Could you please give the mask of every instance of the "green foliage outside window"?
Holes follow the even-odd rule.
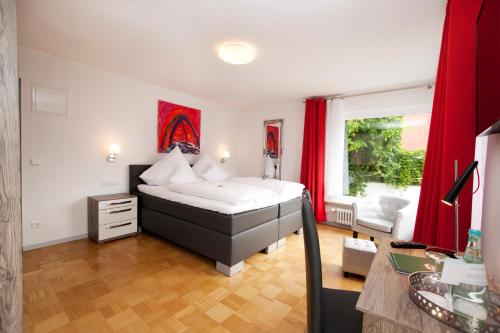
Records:
[[[349,173],[349,189],[350,195],[365,195],[367,182],[382,182],[398,188],[406,188],[411,185],[420,185],[421,181],[425,156],[425,150],[407,150],[401,147],[403,116],[389,117],[346,121],[346,127],[348,147]]]

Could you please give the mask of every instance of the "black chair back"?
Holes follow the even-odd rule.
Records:
[[[302,217],[303,233],[305,252],[306,273],[307,295],[307,324],[309,333],[318,333],[322,332],[322,292],[323,288],[322,281],[322,271],[319,240],[316,223],[310,199],[310,193],[306,190],[302,199]]]

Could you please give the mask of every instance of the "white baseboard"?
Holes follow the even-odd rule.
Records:
[[[88,234],[87,233],[79,235],[65,238],[63,238],[59,239],[45,242],[23,246],[23,252],[31,250],[45,247],[49,246],[68,242],[88,238]]]

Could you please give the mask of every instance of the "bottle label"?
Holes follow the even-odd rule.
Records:
[[[484,264],[478,264],[466,263],[461,259],[445,258],[444,265],[440,282],[453,285],[457,285],[461,283],[482,286],[486,286],[488,283]]]

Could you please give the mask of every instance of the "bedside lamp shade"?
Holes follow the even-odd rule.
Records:
[[[117,154],[117,155],[121,154],[121,148],[119,144],[112,144],[109,146],[109,150],[108,153],[111,154]]]
[[[107,158],[108,162],[115,162],[118,156],[122,153],[120,145],[118,144],[113,143],[112,145],[111,143],[108,149],[108,154]]]
[[[222,153],[221,158],[221,163],[223,163],[228,159],[230,158],[230,152],[226,150],[225,149]]]

